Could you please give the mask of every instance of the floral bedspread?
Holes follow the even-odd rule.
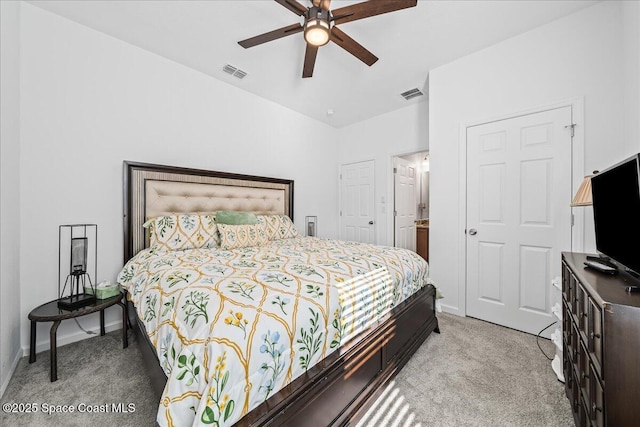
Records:
[[[129,261],[118,276],[118,282],[127,289],[140,317],[143,321],[168,379],[159,407],[157,420],[160,426],[212,425],[221,426],[231,425],[360,331],[372,324],[390,309],[425,285],[428,274],[428,264],[413,252],[401,249],[319,238],[296,238],[272,241],[268,246],[243,248],[227,251],[217,249],[192,249],[181,251],[154,251],[146,248]]]

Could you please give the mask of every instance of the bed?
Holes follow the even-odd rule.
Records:
[[[431,332],[439,330],[435,313],[435,288],[427,282],[428,264],[411,251],[342,241],[298,236],[289,218],[293,217],[293,181],[289,180],[124,162],[125,266],[118,278],[128,294],[132,322],[159,398],[158,424],[163,425],[345,425],[357,420]],[[223,210],[255,213],[258,224],[229,226],[211,221],[212,213]],[[166,234],[172,238],[161,239],[168,218],[173,218]],[[197,234],[185,235],[187,229],[199,230]]]

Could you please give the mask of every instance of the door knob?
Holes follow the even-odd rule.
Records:
[[[469,230],[469,234],[471,235],[475,235],[477,234],[477,230],[472,228],[472,229]]]
[[[374,221],[372,220],[368,222],[369,225],[373,225],[374,223]]]

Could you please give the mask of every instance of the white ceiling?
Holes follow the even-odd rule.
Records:
[[[426,93],[426,81],[429,70],[592,5],[597,1],[524,1],[439,1],[419,0],[416,7],[343,24],[340,28],[380,58],[371,68],[332,43],[320,48],[312,79],[301,79],[305,45],[302,32],[248,49],[238,46],[238,41],[275,29],[296,23],[302,23],[302,19],[273,0],[142,1],[65,1],[47,0],[30,3],[182,64],[335,127],[340,127],[426,100],[426,96],[407,101],[398,94],[415,87]],[[224,64],[230,64],[247,72],[248,76],[241,80],[222,72]],[[360,1],[333,0],[332,9]],[[310,0],[299,0],[305,6]],[[326,114],[331,108],[333,115]]]

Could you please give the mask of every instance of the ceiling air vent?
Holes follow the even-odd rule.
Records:
[[[415,88],[414,88],[401,93],[401,96],[405,98],[405,100],[410,100],[410,99],[424,95],[419,89]]]
[[[247,72],[246,72],[228,64],[227,64],[223,67],[223,71],[237,78],[242,79],[247,76]]]

